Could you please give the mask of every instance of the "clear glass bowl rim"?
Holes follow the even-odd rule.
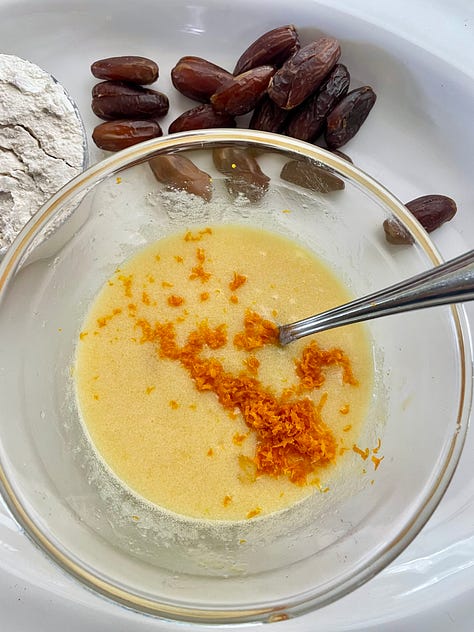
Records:
[[[396,558],[416,536],[435,510],[449,485],[459,460],[467,432],[472,401],[472,371],[473,357],[469,325],[463,306],[458,305],[451,308],[461,364],[461,392],[456,421],[456,430],[453,434],[447,457],[416,515],[407,526],[362,568],[347,574],[338,584],[323,592],[313,589],[288,600],[249,604],[239,608],[213,607],[195,608],[179,602],[163,602],[142,597],[100,576],[68,555],[39,528],[27,512],[0,463],[0,493],[14,517],[29,538],[52,560],[86,587],[116,603],[139,612],[160,617],[174,622],[183,621],[205,624],[222,624],[278,621],[291,616],[298,616],[333,602],[369,580]],[[21,231],[0,263],[0,298],[34,240],[53,215],[76,196],[109,177],[162,153],[212,148],[216,144],[253,144],[263,149],[275,149],[296,154],[318,161],[353,181],[373,195],[407,228],[433,265],[439,265],[443,260],[427,233],[403,204],[384,186],[356,166],[326,150],[299,140],[272,133],[241,129],[213,129],[178,133],[147,141],[121,151],[91,166],[60,189],[31,219]]]

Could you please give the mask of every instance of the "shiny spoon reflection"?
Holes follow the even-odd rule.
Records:
[[[345,325],[389,315],[435,306],[469,301],[474,299],[474,249],[443,264],[374,293],[316,315],[291,323],[279,326],[279,343],[284,345],[306,336]]]

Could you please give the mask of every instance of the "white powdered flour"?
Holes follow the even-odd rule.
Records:
[[[0,59],[0,258],[23,226],[48,198],[83,169],[85,146],[83,126],[73,104],[60,84],[50,75],[34,64],[15,56],[1,54]]]

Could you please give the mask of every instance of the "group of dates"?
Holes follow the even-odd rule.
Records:
[[[284,134],[313,144],[323,137],[326,147],[346,159],[350,159],[339,151],[359,130],[375,103],[376,95],[369,85],[349,91],[350,75],[346,65],[338,63],[341,53],[340,43],[333,37],[321,37],[302,47],[295,26],[285,25],[267,32],[251,44],[239,58],[232,73],[205,59],[193,56],[182,57],[171,71],[172,84],[181,94],[201,103],[177,117],[169,126],[168,133],[213,128],[231,128],[237,126],[236,118],[252,112],[249,124],[251,129]],[[149,139],[161,136],[163,132],[158,120],[169,112],[169,100],[164,93],[145,87],[158,79],[159,69],[155,62],[145,57],[122,56],[95,61],[91,67],[92,74],[101,81],[92,89],[92,109],[95,114],[106,121],[93,130],[93,140],[98,147],[110,151],[117,151]],[[226,175],[226,186],[233,196],[242,195],[256,203],[268,188],[269,178],[262,172],[252,150],[223,148],[214,150],[213,155],[216,168]],[[212,194],[210,176],[200,170],[185,156],[157,156],[149,162],[156,179],[172,188],[184,190],[209,200]],[[344,188],[344,182],[325,168],[305,160],[292,160],[283,166],[281,177],[300,186],[326,193]],[[415,199],[406,205],[428,232],[452,218],[457,211],[453,199],[439,195],[430,195]],[[396,219],[384,221],[385,236],[392,243],[412,243],[411,236]]]

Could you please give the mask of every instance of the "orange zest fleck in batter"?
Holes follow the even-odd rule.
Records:
[[[353,449],[354,452],[360,455],[363,460],[365,460],[368,458],[369,454],[369,448],[367,448],[364,450],[363,450],[355,444],[354,444],[352,449]]]
[[[123,275],[119,275],[118,278],[121,282],[123,286],[125,294],[125,296],[131,298],[132,296],[132,275],[127,276]]]
[[[198,263],[197,265],[193,267],[189,276],[190,280],[200,279],[202,283],[206,282],[210,279],[211,275],[210,273],[205,271],[203,265],[205,261],[206,257],[204,249],[198,248],[196,251],[196,256]]]
[[[101,317],[97,319],[97,324],[99,328],[105,327],[114,317],[122,312],[123,311],[119,308],[114,308],[111,314]]]
[[[378,470],[377,469],[379,466],[384,457],[383,456],[379,458],[375,456],[372,456],[371,459],[374,465],[374,470]]]
[[[246,434],[236,433],[233,436],[232,440],[235,445],[242,445],[243,443],[247,437],[247,435]]]
[[[341,349],[335,348],[328,350],[321,349],[316,341],[313,341],[303,350],[302,359],[296,362],[296,371],[301,383],[306,389],[310,390],[321,387],[325,380],[325,374],[322,368],[333,366],[341,367],[343,372],[342,376],[343,382],[356,386],[359,384],[353,375],[349,359]]]
[[[249,372],[254,375],[258,374],[258,370],[260,365],[260,361],[253,355],[250,356],[244,359],[244,364]]]
[[[232,281],[229,283],[229,287],[232,292],[234,292],[247,282],[247,277],[244,275],[234,272]]]
[[[191,231],[187,231],[184,236],[184,241],[199,241],[207,234],[211,235],[213,230],[209,227],[204,228],[206,229],[201,230],[196,233],[193,234]]]
[[[234,346],[239,349],[250,351],[260,348],[269,343],[274,344],[278,343],[278,327],[270,321],[263,318],[257,313],[247,309],[244,321],[244,331],[237,334],[234,338]]]
[[[261,513],[261,509],[260,507],[256,507],[256,508],[248,512],[246,518],[249,519],[253,518],[260,514]]]
[[[381,440],[379,437],[377,440],[377,446],[372,450],[373,454],[377,454],[379,451],[381,447]]]
[[[142,330],[142,342],[151,342],[157,345],[159,355],[163,358],[179,361],[188,372],[198,390],[214,392],[222,406],[229,411],[239,410],[248,426],[256,432],[257,444],[254,460],[257,473],[275,476],[286,475],[293,483],[304,484],[307,476],[315,467],[331,463],[336,459],[337,445],[334,435],[321,418],[320,412],[328,394],[323,394],[320,404],[316,407],[309,398],[285,401],[277,397],[267,389],[255,378],[243,374],[235,376],[225,370],[221,363],[214,357],[205,358],[201,357],[202,348],[219,349],[227,343],[226,327],[222,324],[212,330],[206,322],[201,323],[198,328],[190,333],[183,347],[178,346],[173,323],[156,323],[153,328],[148,321],[142,319],[136,323]],[[252,323],[256,320],[253,314]],[[268,333],[264,326],[263,332]]]
[[[167,304],[173,307],[177,307],[181,306],[184,302],[184,298],[182,296],[176,295],[171,295],[167,297]]]

